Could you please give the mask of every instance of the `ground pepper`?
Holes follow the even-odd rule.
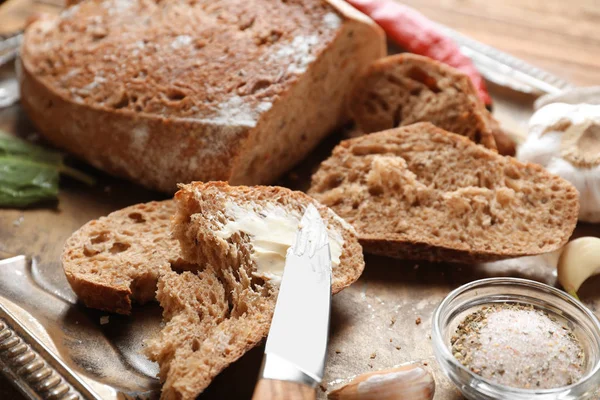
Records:
[[[580,343],[569,328],[545,312],[530,306],[519,304],[498,304],[484,307],[466,317],[457,328],[455,334],[451,339],[452,353],[456,359],[473,372],[495,383],[517,388],[534,389],[546,389],[566,386],[576,382],[584,375],[584,353]]]

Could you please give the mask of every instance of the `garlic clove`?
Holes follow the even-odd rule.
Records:
[[[366,373],[356,377],[349,383],[329,393],[328,398],[332,400],[432,400],[435,392],[435,382],[430,372],[417,365],[413,364],[406,366],[384,370]]]
[[[570,242],[564,247],[558,262],[557,272],[559,282],[567,292],[577,298],[577,292],[585,280],[594,275],[600,272],[600,238],[594,237],[581,237]]]

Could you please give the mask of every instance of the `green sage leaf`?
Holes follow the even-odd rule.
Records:
[[[57,199],[59,187],[59,177],[61,173],[65,174],[90,185],[94,183],[94,178],[63,164],[64,154],[34,145],[16,137],[0,131],[0,207],[26,207],[39,202]]]

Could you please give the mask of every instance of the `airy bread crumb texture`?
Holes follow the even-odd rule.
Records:
[[[74,291],[86,306],[123,314],[130,314],[132,300],[142,304],[155,298],[156,285],[159,273],[170,268],[181,269],[194,268],[180,257],[180,244],[169,236],[171,218],[176,208],[172,200],[134,205],[89,222],[72,235],[65,244],[62,256],[63,267],[69,283]]]
[[[159,281],[157,296],[163,309],[163,316],[166,324],[157,337],[147,341],[146,354],[160,365],[159,377],[163,383],[161,399],[165,400],[178,399],[195,399],[225,367],[239,358],[247,351],[259,343],[268,329],[273,310],[273,299],[262,295],[245,286],[244,282],[236,279],[232,269],[223,274],[217,269],[209,266],[201,271],[178,274],[171,270],[162,275]]]
[[[356,228],[365,251],[394,257],[463,262],[485,261],[550,252],[566,243],[576,224],[579,206],[577,190],[564,179],[549,173],[538,165],[521,163],[510,157],[503,157],[458,135],[447,132],[426,122],[346,140],[335,148],[331,157],[323,163],[313,177],[309,194],[328,206]]]
[[[353,118],[362,131],[369,133],[420,122],[429,122],[441,128],[464,136],[491,149],[497,149],[493,131],[500,131],[499,125],[493,118],[479,98],[470,78],[456,69],[426,57],[408,53],[385,57],[373,62],[358,80],[352,91],[349,106]]]
[[[256,266],[250,256],[253,250],[249,237],[244,233],[236,233],[224,240],[215,233],[227,223],[226,202],[233,202],[239,205],[250,205],[258,212],[269,204],[278,206],[300,215],[310,202],[317,207],[329,229],[337,231],[345,239],[339,265],[333,269],[332,290],[334,294],[358,279],[364,267],[362,250],[353,228],[332,212],[305,194],[278,187],[233,187],[222,182],[198,183],[180,186],[181,190],[176,195],[177,209],[173,224],[175,237],[180,241],[185,259],[203,267],[200,271],[179,273],[166,270],[159,279],[157,296],[164,310],[165,326],[158,337],[148,341],[147,355],[160,364],[160,377],[163,382],[162,399],[193,399],[204,390],[218,373],[260,342],[267,335],[278,291],[278,286],[253,275]]]

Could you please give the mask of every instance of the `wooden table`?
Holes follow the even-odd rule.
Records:
[[[407,0],[406,3],[420,10],[431,18],[486,43],[524,59],[578,85],[589,85],[600,84],[600,31],[597,24],[600,19],[600,0],[575,0],[568,2],[561,0],[532,0],[525,2],[518,0],[505,0],[498,2],[479,0]],[[25,248],[33,248],[36,255],[57,259],[60,249],[49,246],[47,241],[39,235],[31,235],[36,225],[28,225],[33,221],[42,223],[57,220],[56,211],[42,209],[25,211],[0,210],[0,250],[20,251]],[[0,34],[21,28],[27,16],[34,12],[55,12],[57,7],[52,0],[9,0],[0,7]],[[442,287],[450,278],[455,283],[465,279],[460,271],[450,271],[451,278],[436,270],[419,269],[411,267],[403,270],[403,279],[418,285],[424,280],[436,287]],[[98,215],[105,214],[122,202],[122,206],[158,195],[140,190],[125,200],[117,200],[109,205],[95,206],[94,211]],[[94,195],[88,194],[81,197],[61,197],[61,209],[77,210],[82,214],[90,213],[86,202]],[[60,220],[63,226],[55,226],[55,232],[72,231],[84,222],[82,215],[77,215]],[[23,399],[4,378],[0,378],[0,399]],[[10,112],[0,112],[0,129],[8,123],[24,123],[17,114]],[[594,279],[592,283],[586,284],[583,295],[598,303],[592,286],[600,284],[600,279]],[[368,279],[384,281],[388,279],[382,271],[367,270]],[[118,187],[113,187],[114,193],[124,193],[128,186],[125,182]],[[596,226],[586,226],[583,230],[596,235],[600,234]],[[12,225],[23,215],[26,221],[21,229]],[[19,239],[26,231],[28,243],[23,243],[14,248]],[[383,361],[383,355],[372,361],[377,369]],[[367,264],[383,262],[375,257],[367,257]],[[257,364],[246,357],[241,364]],[[342,317],[346,316],[343,311],[337,310]],[[67,194],[72,188],[63,188]],[[339,296],[351,297],[344,292]],[[392,285],[388,291],[397,290]],[[404,290],[398,282],[398,290]],[[244,368],[238,365],[232,369]],[[423,287],[424,292],[431,289]]]
[[[432,19],[456,29],[480,41],[512,54],[578,85],[583,86],[600,84],[600,31],[598,22],[600,17],[600,0],[574,0],[570,1],[558,0],[505,0],[497,1],[475,0],[408,0],[402,2],[418,9]]]

